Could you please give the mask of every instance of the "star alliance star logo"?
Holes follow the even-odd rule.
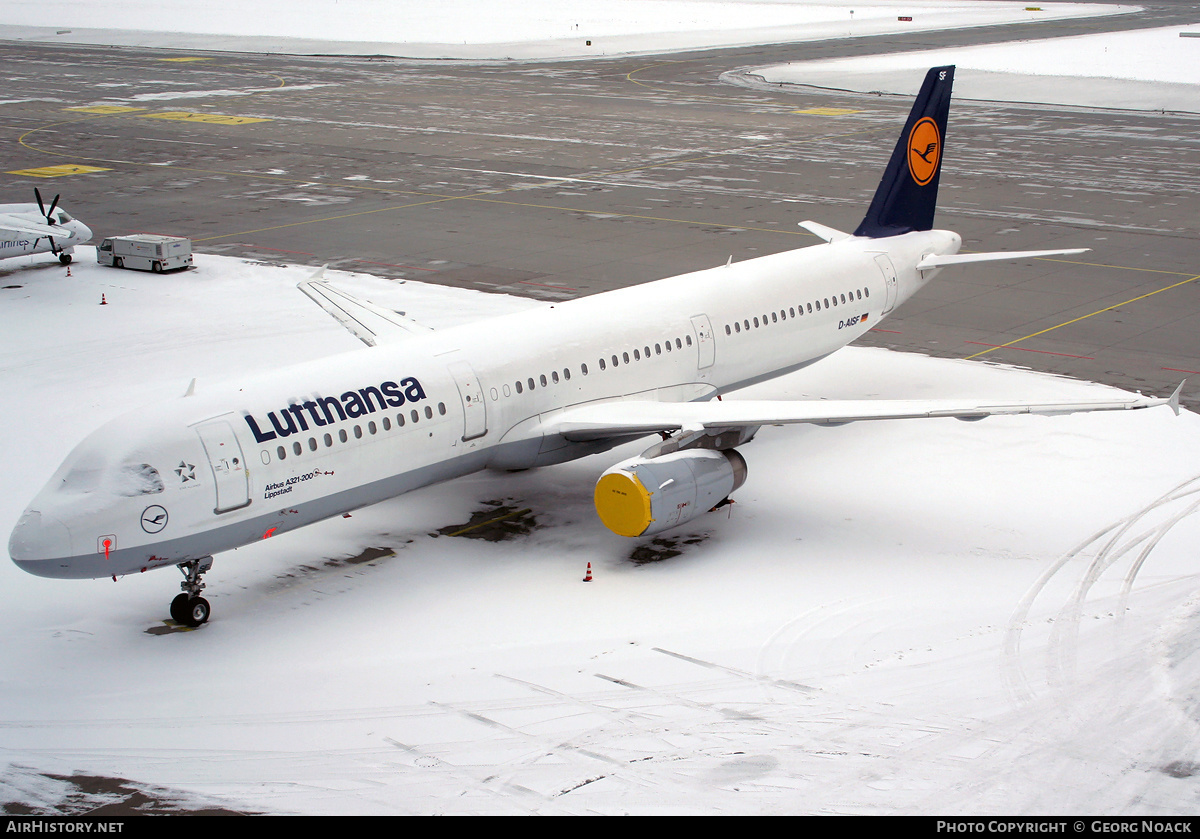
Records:
[[[195,467],[191,464],[182,461],[177,469],[173,470],[180,476],[183,483],[196,479],[194,471]]]

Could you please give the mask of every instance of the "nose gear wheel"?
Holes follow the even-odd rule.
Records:
[[[170,605],[170,612],[172,619],[181,624],[191,627],[197,627],[208,621],[211,611],[210,603],[199,594],[206,586],[202,581],[202,575],[211,569],[213,561],[211,556],[182,563],[177,566],[186,579],[179,585],[183,592],[173,599]]]

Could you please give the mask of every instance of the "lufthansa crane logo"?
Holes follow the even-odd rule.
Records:
[[[153,505],[146,508],[141,515],[141,525],[144,531],[150,534],[154,534],[160,532],[165,528],[168,518],[168,513],[164,507],[157,505]]]
[[[908,136],[908,164],[911,176],[918,185],[923,186],[931,182],[938,171],[941,152],[941,141],[939,129],[935,121],[929,117],[924,117],[914,125]]]

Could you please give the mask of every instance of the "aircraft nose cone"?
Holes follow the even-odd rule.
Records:
[[[9,553],[14,562],[23,570],[39,576],[54,576],[48,572],[49,560],[71,556],[70,532],[62,523],[35,510],[27,510],[18,522],[9,539]]]
[[[79,243],[85,243],[91,240],[93,234],[90,228],[81,222],[78,222],[78,230],[77,237]]]

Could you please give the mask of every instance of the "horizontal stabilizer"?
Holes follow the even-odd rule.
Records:
[[[827,242],[832,242],[844,239],[849,238],[851,234],[827,226],[811,220],[807,220],[798,223],[799,226]]]
[[[1077,248],[1075,249],[1049,250],[1010,252],[997,252],[943,255],[929,255],[920,260],[916,266],[918,270],[925,270],[953,265],[983,262],[1045,257],[1063,255],[1073,255],[1088,252],[1089,248]]]
[[[853,422],[896,419],[943,418],[974,420],[992,416],[1029,414],[1050,416],[1084,412],[1143,409],[1166,405],[1178,412],[1179,388],[1170,398],[1158,398],[1135,395],[1109,400],[1050,403],[1025,403],[997,404],[968,400],[855,400],[769,401],[732,400],[682,403],[643,401],[617,401],[578,406],[562,412],[543,427],[545,434],[557,433],[572,441],[596,440],[619,436],[671,432],[684,428],[714,431],[770,425],[798,424],[839,425]]]
[[[392,343],[427,333],[433,330],[405,316],[356,298],[334,288],[320,278],[323,274],[323,267],[310,279],[298,284],[298,288],[312,299],[354,335],[369,346]]]

